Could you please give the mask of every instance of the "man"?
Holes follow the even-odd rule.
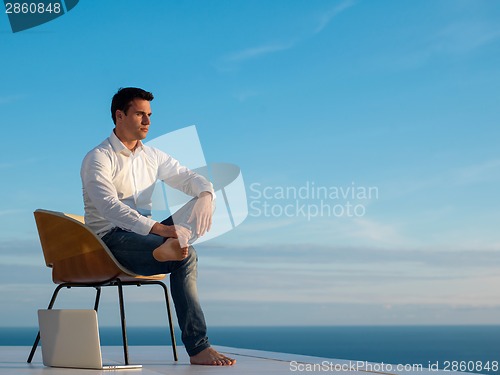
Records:
[[[182,339],[192,364],[211,365],[232,365],[236,361],[219,353],[210,346],[206,333],[206,326],[203,313],[198,300],[196,284],[197,270],[197,257],[191,243],[210,229],[212,218],[214,193],[212,184],[203,177],[180,165],[178,161],[161,151],[143,144],[150,127],[151,108],[150,103],[154,98],[151,93],[138,88],[121,88],[112,99],[111,112],[115,127],[109,138],[88,153],[83,161],[81,170],[86,224],[100,236],[120,263],[125,267],[138,274],[147,275],[170,273],[171,290],[182,335]],[[172,216],[160,223],[151,219],[151,199],[155,184],[158,179],[194,197],[188,204]]]

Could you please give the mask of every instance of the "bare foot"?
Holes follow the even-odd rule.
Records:
[[[163,244],[156,248],[153,252],[153,256],[156,260],[161,262],[170,261],[178,261],[182,260],[186,258],[188,254],[188,247],[181,247],[178,239],[172,238],[168,238]]]
[[[194,356],[190,357],[190,363],[194,365],[204,365],[225,366],[230,366],[236,363],[236,360],[225,356],[214,349],[210,347],[201,352]]]

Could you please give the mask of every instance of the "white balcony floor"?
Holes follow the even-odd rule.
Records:
[[[236,359],[236,365],[228,367],[212,366],[194,366],[189,364],[189,359],[182,346],[178,347],[179,357],[178,363],[173,361],[171,347],[161,346],[133,346],[129,348],[130,363],[143,365],[142,369],[112,370],[97,370],[50,368],[43,365],[41,355],[41,351],[39,347],[31,364],[25,363],[31,348],[23,346],[0,346],[0,375],[32,375],[41,374],[45,375],[70,374],[74,375],[100,373],[127,374],[137,373],[149,375],[158,374],[181,374],[185,375],[196,374],[285,374],[300,373],[305,374],[318,373],[328,373],[371,374],[375,373],[384,374],[406,374],[410,372],[425,375],[454,375],[448,371],[431,371],[425,368],[411,371],[398,371],[395,367],[388,372],[388,365],[374,364],[367,364],[361,367],[362,362],[350,361],[254,350],[215,346],[220,351]],[[123,364],[123,349],[119,346],[103,346],[102,351],[104,364]],[[350,366],[351,370],[343,371]]]

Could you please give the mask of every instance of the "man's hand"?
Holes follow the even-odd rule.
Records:
[[[210,230],[212,222],[212,194],[209,192],[202,192],[200,195],[193,208],[190,216],[186,223],[190,223],[196,220],[196,235],[200,237]]]
[[[179,225],[168,226],[157,222],[155,223],[149,233],[160,235],[159,236],[170,238],[178,238],[181,248],[187,247],[188,245],[187,243],[191,236],[191,230],[183,226]]]
[[[183,226],[179,225],[174,225],[175,232],[179,242],[181,248],[185,248],[189,246],[188,242],[190,239],[192,234],[191,230]]]

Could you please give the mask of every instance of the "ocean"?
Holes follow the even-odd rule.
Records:
[[[471,372],[500,375],[499,367],[500,357],[500,326],[330,326],[326,327],[209,327],[209,337],[211,342],[216,345],[298,354],[357,361],[364,361],[409,366],[422,365],[423,368],[460,369]],[[129,345],[170,345],[168,327],[131,327],[127,328]],[[9,328],[0,328],[0,345],[6,346],[32,345],[37,328]],[[119,327],[100,327],[102,345],[121,345],[121,332]],[[180,336],[176,340],[181,343]]]

